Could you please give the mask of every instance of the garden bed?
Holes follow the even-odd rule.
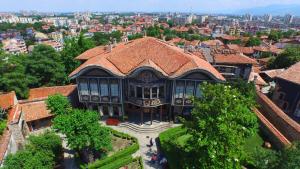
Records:
[[[112,135],[115,139],[113,143],[113,146],[117,146],[113,148],[113,153],[101,159],[97,160],[93,163],[91,163],[87,165],[81,166],[81,168],[85,168],[94,169],[98,168],[113,169],[118,169],[129,164],[130,164],[136,160],[137,159],[132,158],[132,154],[134,154],[139,148],[139,146],[136,138],[124,133],[119,132],[114,130],[110,130]],[[122,139],[123,141],[125,143],[121,143]]]

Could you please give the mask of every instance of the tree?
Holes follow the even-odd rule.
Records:
[[[281,157],[280,167],[279,168],[289,169],[291,168],[296,169],[300,169],[300,143],[298,142],[296,142],[292,144],[292,146],[283,150]]]
[[[246,44],[247,47],[258,46],[262,45],[261,44],[261,40],[259,38],[255,37],[250,37],[247,43]]]
[[[40,168],[46,169],[50,169],[54,168],[55,164],[55,163],[59,162],[59,159],[62,153],[62,142],[59,136],[58,136],[52,132],[47,132],[39,136],[30,136],[28,139],[28,145],[27,143],[24,150],[19,150],[16,154],[12,154],[8,155],[8,156],[4,162],[4,169],[42,169]]]
[[[155,26],[151,26],[146,29],[147,36],[156,37],[156,38],[160,38],[161,34],[160,29],[156,24]]]
[[[57,94],[49,96],[47,100],[46,101],[47,107],[51,112],[53,114],[57,115],[68,114],[72,109],[72,108],[70,103],[66,97],[61,95],[62,94]]]
[[[62,62],[61,55],[54,50],[51,46],[41,45],[39,45],[35,47],[34,48],[32,53],[27,60],[29,62],[27,65],[26,72],[34,78],[33,82],[30,84],[30,88],[31,87],[50,86],[57,85],[61,85],[65,84],[67,80],[67,76],[65,72],[65,68]]]
[[[74,149],[81,154],[81,157],[88,158],[83,160],[87,162],[93,162],[95,159],[96,154],[97,156],[97,150],[100,155],[107,152],[111,149],[111,138],[109,130],[106,128],[101,126],[98,122],[99,116],[97,112],[91,111],[86,111],[77,109],[73,109],[70,113],[56,116],[53,121],[53,127],[62,133],[66,135],[67,141],[70,148]]]
[[[255,152],[252,154],[251,155],[251,160],[253,164],[252,164],[255,168],[260,169],[276,169],[278,166],[279,165],[280,153],[277,152],[273,150],[267,149],[261,147],[257,147]]]
[[[54,95],[49,97],[47,101],[47,107],[52,111],[50,112],[56,115],[53,121],[53,128],[66,135],[67,141],[70,148],[75,149],[81,156],[87,162],[91,162],[95,160],[95,156],[104,154],[111,149],[111,136],[108,128],[101,126],[98,122],[99,116],[97,112],[87,110],[71,109],[69,108],[69,104],[67,104],[67,98],[58,95]],[[56,105],[57,102],[62,102],[63,104]]]
[[[8,92],[11,91],[15,91],[18,97],[24,98],[28,97],[29,88],[28,87],[32,80],[32,76],[26,74],[27,61],[28,57],[27,55],[10,55],[6,54],[2,53],[4,54],[0,54],[0,91]]]
[[[278,42],[282,37],[282,32],[281,31],[271,30],[271,31],[268,38],[270,39],[268,40],[271,40],[275,42]]]
[[[187,129],[188,134],[192,135],[187,143],[186,147],[193,155],[196,161],[192,162],[188,162],[186,165],[191,168],[240,168],[242,163],[246,157],[243,147],[246,138],[257,132],[258,124],[256,115],[251,110],[254,101],[248,102],[254,98],[245,96],[238,91],[246,88],[237,89],[233,88],[229,85],[219,84],[209,84],[205,83],[201,85],[201,90],[203,94],[201,99],[195,99],[192,114],[191,121],[184,121],[185,126]]]
[[[66,74],[69,74],[74,70],[80,65],[80,63],[79,61],[74,59],[76,57],[87,50],[92,48],[95,47],[95,43],[91,39],[85,38],[84,37],[82,33],[81,33],[79,37],[75,37],[70,39],[66,39],[65,42],[63,50],[60,52],[63,64],[64,64],[65,68]]]
[[[286,49],[285,50],[285,51],[275,58],[270,60],[267,67],[270,69],[274,69],[287,68],[300,61],[300,48],[298,47],[290,47]]]

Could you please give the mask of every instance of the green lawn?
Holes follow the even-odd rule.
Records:
[[[251,137],[249,137],[246,141],[244,148],[245,148],[245,151],[250,153],[254,152],[257,147],[261,147],[263,145],[264,141],[262,137],[261,137],[259,133],[257,133]]]

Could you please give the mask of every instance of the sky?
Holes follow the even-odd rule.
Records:
[[[287,5],[296,4],[300,5],[300,0],[0,0],[0,12],[7,12],[25,10],[35,10],[43,12],[62,12],[85,11],[105,11],[126,12],[130,11],[137,12],[141,11],[146,12],[187,12],[220,13],[225,13],[234,11],[238,11],[244,9],[267,6],[272,5]]]

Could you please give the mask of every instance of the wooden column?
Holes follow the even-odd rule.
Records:
[[[160,109],[160,122],[162,122],[162,114],[163,108],[161,104]]]
[[[151,116],[151,124],[152,126],[153,116],[153,108],[149,108],[152,110],[150,110]]]
[[[141,109],[142,110],[141,113],[141,125],[143,125],[143,114],[144,112],[143,111],[145,110]]]

